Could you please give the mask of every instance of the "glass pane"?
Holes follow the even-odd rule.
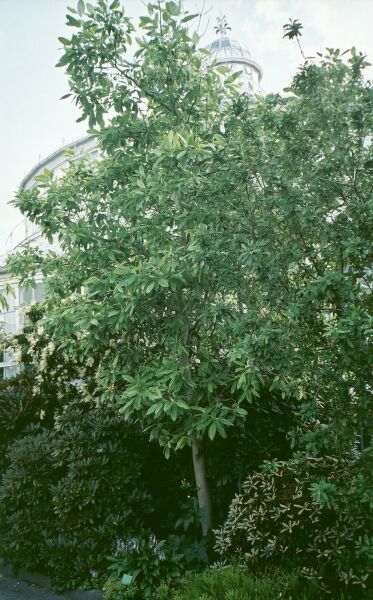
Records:
[[[15,311],[10,312],[4,313],[4,333],[7,334],[11,334],[15,332],[16,330],[16,315]]]
[[[8,379],[14,376],[17,372],[17,366],[7,366],[9,367],[4,367],[4,373],[3,377],[4,379]]]
[[[7,350],[3,351],[4,362],[10,362],[12,360],[13,354],[14,354],[12,350]]]
[[[41,282],[36,284],[36,287],[34,291],[34,297],[36,302],[41,302],[44,300],[45,296],[45,287],[44,283]]]
[[[27,305],[31,304],[33,295],[32,293],[33,291],[31,287],[28,287],[27,289],[23,286],[21,286],[19,291],[20,305]]]

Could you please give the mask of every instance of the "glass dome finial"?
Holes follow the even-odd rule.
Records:
[[[224,14],[223,16],[217,17],[217,25],[215,26],[215,30],[218,35],[220,33],[221,36],[226,36],[228,30],[231,30],[231,28],[228,24],[227,18]]]

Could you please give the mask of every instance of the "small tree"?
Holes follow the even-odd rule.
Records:
[[[35,189],[21,194],[16,203],[49,237],[58,234],[64,253],[41,260],[30,250],[12,261],[15,272],[27,278],[32,263],[42,267],[51,290],[48,311],[43,320],[44,331],[74,365],[96,364],[89,383],[101,398],[118,402],[129,420],[139,420],[167,454],[189,444],[192,449],[194,470],[205,535],[212,525],[212,508],[203,445],[245,417],[247,403],[259,398],[264,386],[275,397],[302,403],[302,418],[311,419],[315,429],[302,438],[314,452],[324,446],[351,448],[361,427],[366,437],[368,363],[366,357],[369,272],[369,208],[371,147],[364,142],[371,128],[371,92],[362,79],[363,57],[353,52],[348,65],[332,50],[319,64],[307,62],[295,77],[291,98],[270,95],[254,104],[234,88],[236,74],[228,75],[223,86],[217,68],[206,68],[197,49],[198,35],[186,29],[194,15],[184,14],[176,2],[148,3],[148,15],[139,20],[143,32],[133,59],[128,59],[133,27],[117,3],[98,2],[95,8],[78,2],[78,13],[68,14],[68,24],[79,29],[70,39],[61,39],[65,50],[59,64],[67,67],[72,94],[98,138],[103,158],[97,163],[74,161],[61,181],[46,172]]]
[[[191,443],[196,484],[205,535],[212,525],[212,512],[203,444],[207,435],[211,441],[247,414],[241,403],[257,394],[258,380],[254,373],[244,390],[242,380],[236,386],[228,352],[237,322],[243,314],[242,301],[245,287],[244,268],[241,259],[241,214],[234,202],[227,202],[237,184],[226,168],[227,153],[223,136],[222,101],[236,95],[233,75],[227,78],[223,90],[220,73],[206,69],[197,50],[198,34],[190,35],[186,24],[196,16],[182,13],[178,2],[148,3],[148,16],[140,18],[140,27],[145,33],[132,60],[127,59],[133,27],[116,1],[109,6],[102,0],[93,8],[80,2],[67,18],[68,24],[79,29],[69,40],[60,38],[66,50],[58,65],[67,67],[72,92],[91,128],[100,125],[98,136],[104,158],[96,165],[83,160],[74,163],[60,182],[47,172],[39,179],[39,188],[22,194],[16,203],[40,226],[47,237],[58,233],[64,253],[62,257],[46,257],[43,266],[51,291],[49,310],[44,322],[45,333],[78,364],[100,357],[95,375],[96,393],[105,399],[118,401],[129,419],[139,419],[168,454]],[[31,263],[24,256],[23,274]]]

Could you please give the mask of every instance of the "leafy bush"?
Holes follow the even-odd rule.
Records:
[[[123,418],[113,406],[107,405],[102,406],[87,402],[68,405],[57,419],[53,443],[54,467],[61,470],[62,475],[53,487],[53,509],[56,516],[56,535],[49,547],[55,578],[62,579],[59,574],[68,572],[71,576],[87,578],[92,571],[101,571],[106,568],[108,555],[113,552],[116,540],[139,530],[152,508],[150,497],[145,488],[146,483],[143,479],[141,448],[141,437],[137,431],[128,427]]]
[[[175,536],[171,536],[166,540],[158,540],[152,535],[148,536],[143,534],[123,541],[117,552],[116,556],[110,560],[112,563],[110,567],[114,577],[119,578],[127,577],[129,583],[134,582],[140,593],[139,598],[149,597],[155,587],[163,580],[174,580],[180,577],[184,570],[183,563],[184,556],[180,549],[179,537]]]
[[[107,556],[113,552],[116,540],[140,529],[152,509],[151,498],[145,487],[142,464],[145,455],[141,453],[141,437],[136,429],[129,427],[115,407],[109,405],[97,406],[93,403],[83,403],[66,407],[56,422],[56,430],[53,443],[54,466],[63,470],[58,482],[53,488],[53,508],[56,515],[56,536],[50,548],[55,578],[63,582],[61,575],[67,572],[72,576],[88,578],[91,572],[105,570],[107,566]]]
[[[266,463],[264,472],[251,475],[244,484],[243,492],[237,495],[232,502],[226,523],[217,534],[216,550],[224,557],[238,556],[253,564],[283,564],[289,562],[300,567],[304,576],[318,581],[325,590],[346,590],[350,595],[356,590],[359,598],[369,585],[369,576],[371,572],[373,555],[371,542],[367,533],[372,530],[371,496],[368,491],[371,479],[368,456],[354,461],[348,458],[322,458],[294,459],[288,462]]]
[[[290,458],[291,451],[287,433],[294,423],[294,403],[289,400],[278,398],[276,394],[261,386],[258,392],[258,396],[246,407],[247,413],[246,419],[230,430],[226,439],[216,439],[205,446],[208,469],[211,474],[210,488],[214,502],[214,515],[215,523],[222,523],[226,516],[231,501],[234,494],[241,490],[247,475],[258,470],[263,461],[276,457],[283,460]]]
[[[240,566],[231,566],[226,568],[205,570],[202,574],[186,576],[174,590],[164,583],[156,590],[153,596],[154,600],[270,600],[278,598],[300,600],[311,600],[319,597],[319,593],[312,589],[310,585],[305,585],[295,573],[275,573],[271,575],[254,576]]]
[[[0,471],[4,469],[7,465],[5,455],[10,444],[25,434],[29,426],[39,424],[47,428],[51,428],[53,421],[53,416],[56,405],[56,396],[52,394],[43,396],[33,394],[33,385],[35,374],[32,367],[27,370],[22,372],[0,384]]]
[[[26,435],[13,444],[8,456],[10,465],[4,474],[0,489],[0,554],[13,565],[37,570],[50,575],[57,589],[72,587],[89,580],[94,572],[102,573],[107,567],[107,556],[114,552],[116,540],[139,530],[153,507],[142,476],[141,437],[134,428],[129,428],[115,409],[111,405],[101,406],[86,402],[67,406],[58,418],[53,431]]]
[[[10,465],[3,475],[0,491],[0,554],[5,560],[17,568],[24,567],[46,573],[48,561],[48,540],[53,534],[55,527],[55,518],[52,507],[51,485],[57,482],[57,472],[53,466],[53,459],[51,449],[51,435],[47,430],[23,438],[13,445],[8,456]]]
[[[133,585],[127,586],[123,584],[120,580],[116,579],[109,579],[103,587],[104,600],[135,600],[138,596],[139,592],[138,588]]]

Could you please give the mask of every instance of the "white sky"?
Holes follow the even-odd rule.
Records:
[[[0,235],[0,256],[5,250],[5,241],[11,230],[22,218],[19,212],[9,204],[23,176],[40,160],[65,143],[84,135],[85,124],[74,122],[79,116],[78,109],[68,100],[59,100],[62,95],[68,92],[68,83],[63,70],[54,67],[60,55],[58,36],[69,34],[72,30],[65,26],[66,5],[75,6],[77,0],[0,0]],[[344,50],[354,45],[373,59],[373,0],[204,0],[183,0],[187,9],[195,13],[205,5],[205,33],[202,44],[208,43],[215,35],[213,29],[217,16],[225,13],[232,28],[231,36],[248,46],[253,58],[264,68],[263,87],[266,91],[280,91],[290,83],[300,61],[300,55],[295,43],[283,38],[282,26],[291,18],[300,20],[304,26],[302,43],[307,56],[326,47],[337,47]],[[143,0],[122,0],[128,15],[135,18],[146,12]]]

